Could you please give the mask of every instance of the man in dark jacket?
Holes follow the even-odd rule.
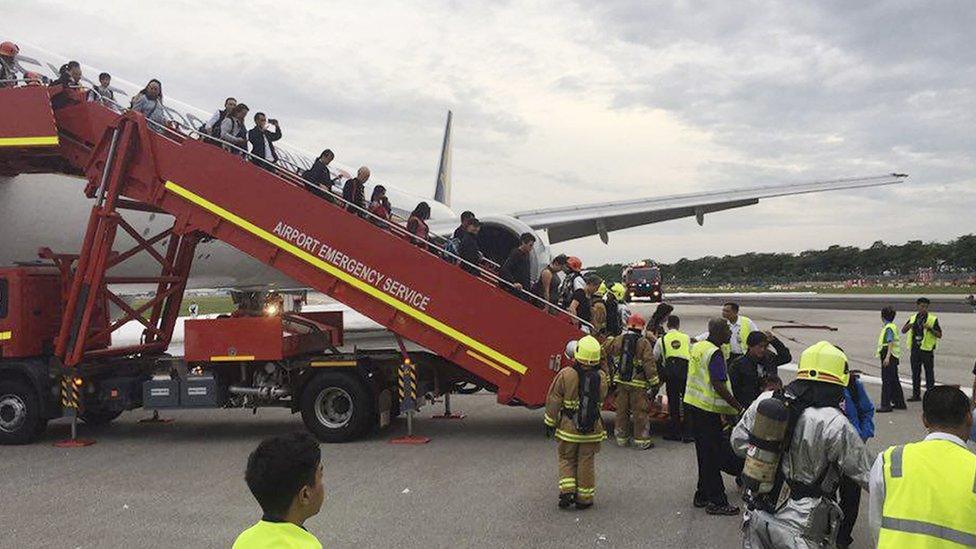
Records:
[[[366,215],[365,189],[364,185],[368,180],[370,176],[370,170],[364,166],[359,168],[357,173],[357,177],[347,180],[343,188],[343,199],[348,203],[347,210],[352,213],[365,217]]]
[[[282,137],[281,129],[279,123],[275,118],[269,121],[264,113],[259,112],[254,115],[255,127],[248,131],[248,139],[250,143],[252,157],[250,158],[251,162],[265,169],[272,170],[272,165],[277,164],[278,156],[275,150],[273,143]],[[269,123],[275,127],[275,131],[272,132],[267,129]]]
[[[793,360],[790,351],[781,341],[770,332],[764,332],[754,331],[749,334],[746,341],[748,349],[746,353],[733,361],[729,369],[729,378],[732,386],[733,394],[743,407],[748,407],[762,392],[762,382],[765,377],[777,375],[777,367]],[[774,349],[769,349],[770,344]]]
[[[520,235],[520,245],[512,250],[501,267],[501,278],[513,284],[514,288],[509,290],[526,301],[530,300],[528,294],[521,291],[529,292],[531,275],[530,253],[536,241],[536,237],[532,234],[527,232]]]
[[[461,265],[463,269],[477,276],[478,272],[476,268],[470,265],[479,265],[481,260],[482,254],[477,239],[478,232],[480,231],[481,223],[477,218],[472,217],[465,226],[465,230],[462,234],[458,255],[466,262]]]
[[[462,238],[465,230],[466,225],[471,219],[475,218],[475,214],[470,211],[463,211],[460,216],[460,224],[455,230],[452,236],[455,240],[456,238],[459,242]]]

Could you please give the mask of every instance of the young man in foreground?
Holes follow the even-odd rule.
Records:
[[[263,510],[262,519],[240,534],[234,544],[232,549],[267,549],[281,547],[296,549],[322,549],[320,542],[302,526],[305,521],[319,512],[324,499],[324,488],[322,478],[321,454],[318,442],[307,433],[295,433],[263,440],[249,457],[245,477],[248,487]]]

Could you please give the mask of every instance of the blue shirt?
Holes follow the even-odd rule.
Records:
[[[710,379],[713,381],[727,381],[727,373],[725,360],[722,352],[719,350],[713,353],[709,365],[709,369]]]
[[[859,380],[855,379],[853,382],[853,388],[857,391],[858,399],[856,405],[851,393],[850,385],[844,392],[844,410],[846,415],[863,440],[867,440],[873,437],[875,432],[875,428],[873,420],[875,410],[874,406],[863,385]]]

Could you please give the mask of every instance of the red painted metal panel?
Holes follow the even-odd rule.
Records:
[[[53,137],[58,135],[47,87],[33,86],[3,89],[3,97],[0,103],[0,112],[3,122],[0,126],[0,139],[23,138]]]
[[[216,357],[226,357],[239,356],[246,360],[281,360],[284,356],[282,350],[282,327],[280,317],[242,317],[238,318],[206,319],[189,319],[185,321],[185,334],[184,347],[185,359],[190,362],[209,361]]]

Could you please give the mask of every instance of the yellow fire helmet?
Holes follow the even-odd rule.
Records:
[[[626,290],[625,286],[621,283],[617,282],[610,287],[610,291],[615,297],[618,301],[622,301],[625,296]]]
[[[850,372],[846,354],[834,345],[826,341],[821,341],[803,350],[800,359],[796,378],[835,384],[847,387],[849,380]]]
[[[599,364],[601,359],[601,347],[599,341],[594,337],[589,335],[580,339],[577,344],[574,357],[577,362],[583,365],[587,365],[591,366]]]
[[[595,293],[596,297],[601,297],[605,296],[608,290],[607,286],[606,286],[605,282],[601,282],[600,286],[598,288]]]

